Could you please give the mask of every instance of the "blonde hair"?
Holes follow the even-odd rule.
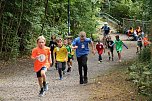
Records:
[[[45,41],[46,43],[46,40],[44,36],[42,35],[43,36],[39,36],[37,39],[37,44],[40,39],[41,39]]]
[[[57,44],[61,39],[62,42],[62,38],[57,38],[56,40]]]
[[[81,37],[86,37],[86,32],[82,31],[79,33],[80,38]]]

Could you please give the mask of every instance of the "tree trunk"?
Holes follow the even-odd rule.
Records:
[[[43,33],[44,26],[46,21],[47,15],[48,4],[48,0],[46,0],[45,3],[45,11],[44,22],[42,24],[42,28],[41,33]]]

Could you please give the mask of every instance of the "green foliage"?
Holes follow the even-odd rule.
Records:
[[[16,58],[20,56],[27,55],[31,53],[31,49],[36,46],[36,38],[40,35],[44,35],[48,41],[47,40],[47,45],[48,45],[50,38],[51,35],[54,34],[64,37],[66,36],[68,31],[67,21],[68,11],[67,13],[68,1],[66,0],[36,0],[38,1],[32,0],[27,1],[23,0],[1,0],[0,3],[0,10],[1,8],[0,16],[1,20],[0,27],[0,59],[3,59],[8,60],[11,58]],[[76,36],[77,36],[79,32],[83,30],[87,33],[87,36],[91,35],[90,34],[95,32],[96,22],[96,16],[98,12],[99,5],[98,0],[94,0],[94,2],[91,2],[91,0],[70,0],[70,18],[71,26],[70,24],[71,30],[71,35]]]
[[[94,41],[98,41],[99,39],[99,35],[97,34],[93,34],[92,37]]]
[[[151,51],[149,47],[145,48],[144,48],[140,54],[138,56],[139,60],[143,62],[149,62],[151,59]]]
[[[138,89],[139,93],[140,93],[147,96],[152,96],[152,65],[151,52],[150,48],[144,48],[140,55],[139,56],[138,60],[133,64],[132,63],[132,67],[131,65],[128,70],[129,70],[130,78],[138,87]]]

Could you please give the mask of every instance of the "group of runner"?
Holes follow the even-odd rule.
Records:
[[[101,43],[102,39],[99,38],[97,44],[96,43],[96,48],[98,52],[99,56],[99,63],[102,62],[102,56],[101,56],[104,50],[105,53],[105,48],[108,48],[108,52],[109,60],[112,60],[113,62],[114,58],[113,52],[114,50],[114,45],[115,45],[118,56],[119,62],[121,62],[121,52],[123,48],[124,45],[128,50],[128,48],[119,37],[118,33],[115,37],[116,39],[113,41],[110,35],[111,31],[110,27],[109,27],[107,22],[105,22],[103,27],[100,29],[103,30],[103,43],[102,42]]]
[[[40,88],[39,96],[43,96],[45,92],[46,91],[48,90],[48,86],[46,78],[46,71],[55,64],[56,69],[58,70],[59,76],[59,80],[62,80],[63,78],[64,73],[65,75],[66,64],[67,62],[68,67],[67,72],[71,72],[73,56],[75,52],[76,54],[76,55],[78,63],[78,67],[80,79],[80,84],[85,84],[88,82],[87,71],[88,70],[87,65],[87,56],[89,53],[89,44],[91,44],[93,54],[95,54],[95,50],[93,42],[91,39],[86,37],[86,33],[83,31],[79,33],[79,37],[75,38],[72,43],[72,39],[70,38],[63,39],[61,38],[57,38],[54,36],[51,37],[52,40],[50,42],[49,47],[45,46],[46,42],[46,40],[44,36],[39,36],[37,40],[37,47],[32,50],[32,53],[31,57],[34,61],[34,71],[36,72]]]
[[[32,54],[31,57],[34,61],[34,70],[36,73],[38,80],[38,81],[40,88],[39,96],[43,96],[46,90],[47,92],[48,88],[48,85],[46,76],[46,72],[50,67],[55,66],[56,70],[58,70],[59,78],[59,80],[62,80],[65,73],[66,72],[71,72],[73,56],[75,52],[78,64],[79,78],[79,82],[80,84],[84,84],[88,83],[88,77],[87,73],[88,69],[87,65],[88,55],[90,50],[89,48],[89,44],[90,44],[92,49],[92,53],[95,54],[96,49],[99,56],[98,61],[100,64],[102,61],[102,55],[105,50],[106,46],[108,48],[108,52],[109,60],[114,60],[114,56],[113,53],[114,49],[114,45],[115,45],[118,56],[119,62],[121,62],[121,54],[123,46],[125,46],[128,50],[128,48],[119,37],[119,35],[116,35],[114,41],[112,40],[110,34],[109,36],[110,30],[110,26],[109,28],[106,22],[103,27],[100,29],[103,29],[104,33],[103,34],[103,40],[105,40],[105,44],[104,42],[103,44],[101,39],[98,39],[98,42],[94,45],[93,41],[89,38],[86,37],[86,33],[83,31],[80,32],[78,37],[73,40],[72,39],[71,37],[68,37],[64,39],[60,38],[56,38],[55,34],[51,36],[51,40],[47,48],[46,44],[46,40],[44,36],[39,36],[37,40],[37,47],[32,50]],[[146,36],[142,39],[146,40]],[[68,66],[67,71],[66,69],[66,65]]]
[[[126,33],[128,37],[132,37],[134,41],[137,41],[137,49],[136,53],[140,53],[142,49],[143,45],[145,47],[149,46],[151,42],[150,42],[148,38],[148,34],[145,34],[142,30],[140,26],[139,26],[135,29],[135,31],[133,27],[130,27],[130,28]]]

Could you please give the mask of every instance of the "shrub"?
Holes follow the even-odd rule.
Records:
[[[152,65],[151,52],[150,48],[144,48],[142,52],[140,53],[138,57],[139,57],[133,65],[132,63],[132,67],[131,65],[128,70],[129,70],[129,75],[131,80],[137,85],[139,93],[144,94],[142,95],[150,96],[148,97],[152,96]]]

